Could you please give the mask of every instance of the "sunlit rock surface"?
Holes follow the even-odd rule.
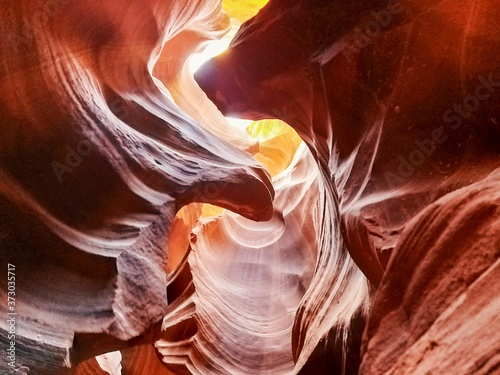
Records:
[[[291,374],[294,367],[291,348],[291,333],[297,307],[310,284],[316,261],[317,235],[322,209],[318,194],[317,167],[307,149],[303,144],[288,168],[273,179],[273,185],[276,191],[275,214],[270,221],[259,223],[227,211],[214,218],[202,219],[194,230],[188,261],[192,275],[187,280],[185,295],[191,292],[188,299],[178,298],[182,303],[177,306],[176,302],[170,305],[173,310],[167,314],[164,322],[166,336],[155,344],[168,366],[174,369],[183,367],[193,374]],[[195,330],[188,330],[186,321],[190,321]]]
[[[350,254],[374,286],[380,286],[374,296],[362,347],[362,374],[490,373],[498,370],[498,346],[489,344],[500,341],[498,331],[485,328],[498,326],[495,316],[499,288],[493,282],[489,293],[482,289],[493,278],[499,249],[500,227],[498,220],[498,180],[490,176],[500,165],[500,24],[500,5],[493,0],[467,1],[383,1],[315,2],[299,1],[290,6],[284,2],[271,0],[257,16],[242,26],[226,53],[206,64],[197,74],[197,81],[221,110],[228,115],[253,119],[280,118],[295,128],[317,158],[327,189],[333,193],[332,219]],[[313,331],[299,323],[301,316],[312,324],[328,321],[334,332],[343,324],[335,311],[336,299],[316,298],[301,301],[293,338],[304,337],[317,344],[317,362],[303,367],[304,373],[316,374],[330,371],[326,361],[332,350],[321,338],[327,330]],[[308,292],[321,291],[326,296],[335,290],[329,282],[313,282]],[[308,359],[311,349],[296,347],[297,369],[301,368],[301,355]],[[468,325],[452,335],[450,328]],[[319,266],[315,275],[324,274]],[[325,305],[324,311],[313,307]]]

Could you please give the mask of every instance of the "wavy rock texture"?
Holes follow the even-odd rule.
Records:
[[[405,230],[404,239],[395,251],[383,281],[375,297],[363,344],[364,356],[360,374],[497,374],[500,367],[500,343],[497,330],[491,329],[500,325],[498,313],[500,305],[499,283],[500,269],[500,168],[485,179],[453,192],[436,201],[410,222]]]
[[[170,307],[177,308],[167,315],[164,322],[166,336],[155,344],[166,363],[174,370],[182,367],[193,374],[291,374],[294,367],[291,348],[291,332],[297,307],[310,283],[316,262],[318,219],[321,215],[322,205],[318,198],[317,168],[307,148],[303,144],[288,168],[272,180],[276,192],[274,216],[270,221],[259,223],[227,211],[214,218],[202,219],[194,231],[189,258],[191,277],[187,277],[186,287],[193,293],[186,299],[179,299],[179,305],[173,303]],[[190,320],[195,330],[187,330],[185,320]]]
[[[254,18],[243,24],[227,52],[203,66],[193,81],[189,60],[209,42],[232,29],[219,1],[183,0],[138,0],[109,2],[58,0],[31,2],[4,0],[0,6],[0,84],[2,95],[0,99],[0,267],[16,265],[16,361],[18,373],[49,374],[103,374],[120,373],[137,375],[200,374],[489,374],[499,372],[498,334],[500,221],[499,172],[500,162],[500,5],[496,0],[296,1],[271,0]],[[274,121],[255,122],[245,132],[232,127],[217,108],[226,115],[257,120],[278,118],[290,124],[297,133]],[[224,5],[241,22],[266,2],[251,0],[243,12],[234,0]],[[0,319],[0,347],[7,347],[8,322]],[[0,300],[7,301],[7,279],[0,279]],[[0,369],[11,371],[2,355]],[[0,314],[6,316],[8,307],[1,303]]]
[[[3,270],[10,263],[16,265],[17,362],[37,373],[57,371],[94,355],[114,350],[132,343],[151,342],[159,330],[167,305],[167,234],[176,210],[193,201],[210,202],[233,210],[253,219],[266,219],[271,216],[273,191],[267,173],[251,156],[210,134],[177,107],[169,91],[152,73],[155,62],[165,54],[182,59],[188,46],[170,46],[168,42],[192,29],[200,40],[222,33],[228,22],[219,2],[195,1],[162,1],[98,3],[90,1],[67,2],[54,0],[45,3],[4,1],[0,6],[1,30],[5,36],[0,43],[1,56],[0,81],[2,95],[0,110],[2,133],[0,150],[0,209],[5,227],[0,258]],[[7,321],[2,318],[0,341],[2,348],[7,344]],[[6,302],[7,278],[2,278],[0,298]],[[10,368],[2,356],[1,371]],[[5,317],[7,306],[1,303],[0,312]],[[176,65],[163,70],[182,68]],[[211,186],[211,195],[204,193]]]
[[[482,253],[486,257],[479,268],[463,266],[463,272],[477,272],[476,277],[492,278],[486,272],[498,258],[499,223],[494,219],[498,209],[491,208],[483,225],[492,227],[488,233],[471,229],[440,246],[438,233],[430,227],[418,233],[412,222],[438,213],[438,202],[463,188],[486,182],[487,176],[500,165],[500,61],[498,52],[500,48],[500,5],[493,0],[465,1],[385,1],[317,2],[297,1],[291,6],[282,1],[271,0],[257,16],[243,25],[227,52],[208,63],[197,72],[197,81],[219,108],[227,115],[254,119],[278,118],[290,124],[307,144],[318,161],[326,188],[332,198],[327,218],[337,222],[330,225],[343,234],[334,243],[341,241],[372,284],[382,288],[375,295],[363,346],[362,374],[426,372],[449,373],[447,366],[455,370],[462,364],[462,373],[472,373],[485,362],[493,372],[497,365],[487,362],[499,353],[497,349],[479,350],[477,341],[484,330],[478,314],[490,317],[495,305],[491,293],[481,295],[475,283],[473,296],[459,308],[459,293],[445,291],[456,270],[440,266],[440,255],[455,250],[459,241],[485,242]],[[333,267],[333,255],[341,246],[329,247],[330,259],[319,258],[315,277],[299,309],[294,330],[295,356],[304,373],[316,374],[330,371],[327,359],[334,349],[326,343],[346,325],[350,311],[344,310],[343,319],[336,308],[337,298],[327,299],[335,290],[335,283],[324,279],[324,264]],[[472,335],[459,342],[454,340],[428,358],[422,342],[415,346],[418,338],[439,330],[442,338],[447,329],[443,319],[452,325],[471,320]],[[411,339],[389,344],[383,338],[407,337],[410,326],[386,322],[394,305],[410,316],[397,321],[423,327]],[[417,293],[444,292],[455,310],[446,313],[432,304],[417,303]],[[422,287],[427,274],[408,258],[410,251],[418,257],[434,259],[425,266],[435,271],[442,284]],[[462,226],[450,216],[443,216],[438,228],[454,231]],[[427,248],[404,247],[408,240],[425,236],[429,238]],[[408,297],[399,292],[393,278],[418,289]],[[466,206],[449,207],[447,215],[466,215]],[[407,352],[407,357],[396,366],[385,355],[391,350],[391,359]],[[481,192],[495,203],[494,191],[485,187]],[[486,342],[499,341],[497,333],[490,331]],[[323,241],[332,241],[336,236],[326,232]],[[405,270],[414,266],[413,272],[398,273],[398,267]],[[383,273],[395,248],[391,267]],[[407,298],[413,298],[410,310],[406,309]],[[462,250],[474,258],[474,249]],[[471,205],[481,206],[481,202],[472,200]]]
[[[266,346],[254,347],[255,353],[243,362],[247,370],[243,369],[239,359],[234,365],[231,360],[242,355],[241,350],[234,350],[233,345],[225,348],[231,352],[231,357],[223,357],[215,344],[209,344],[213,349],[198,353],[190,346],[182,358],[178,358],[180,339],[190,338],[198,329],[198,324],[192,319],[195,314],[209,320],[209,325],[214,316],[227,314],[225,305],[220,308],[215,307],[217,315],[206,316],[204,305],[210,304],[212,293],[205,288],[197,288],[196,293],[202,301],[197,310],[193,298],[192,277],[186,262],[191,234],[200,217],[212,217],[223,213],[220,208],[206,204],[191,204],[179,210],[172,223],[168,242],[169,256],[167,268],[169,273],[168,288],[169,310],[181,305],[185,307],[170,314],[165,319],[165,337],[156,344],[165,355],[163,364],[156,355],[152,345],[138,345],[121,351],[123,357],[122,364],[124,373],[137,375],[156,374],[174,374],[168,368],[184,374],[193,357],[198,355],[202,373],[214,373],[202,363],[209,363],[213,358],[221,363],[222,372],[228,373],[227,368],[234,368],[254,374],[258,366],[267,368],[266,372],[272,373],[281,368],[283,373],[290,373],[293,368],[291,353],[291,329],[294,313],[286,310],[285,328],[283,332],[274,327],[283,322],[282,316],[257,309],[252,316],[267,320],[252,330],[252,334],[262,341],[258,336],[272,337],[272,343]],[[277,251],[285,251],[287,256],[293,255],[288,262],[275,262],[274,272],[285,280],[292,278],[291,284],[300,282],[300,275],[290,276],[290,264],[297,264],[305,255],[309,257],[309,269],[314,265],[316,246],[314,229],[320,221],[307,205],[299,201],[302,196],[308,197],[307,204],[314,206],[316,189],[306,190],[312,186],[316,186],[317,169],[310,155],[302,144],[299,154],[295,154],[302,142],[296,133],[285,124],[278,121],[264,121],[253,123],[249,128],[249,133],[258,144],[258,153],[254,156],[263,163],[272,175],[277,175],[273,185],[279,189],[279,206],[286,206],[287,219],[277,210],[278,224],[268,228],[268,222],[259,224],[225,211],[219,221],[229,217],[232,222],[248,224],[239,228],[238,233],[230,233],[226,252],[219,252],[214,256],[214,248],[209,244],[204,247],[204,256],[199,259],[209,258],[212,263],[223,263],[228,273],[232,267],[247,268],[254,272],[257,266],[254,261],[244,266],[231,252],[237,250],[239,254],[250,249],[237,246],[233,250],[231,241],[240,238],[255,252],[254,247],[272,255]],[[232,311],[240,310],[238,320],[249,319],[245,308],[248,302],[269,304],[276,298],[286,299],[292,292],[285,290],[288,284],[280,281],[266,286],[267,296],[254,297],[233,301]],[[208,343],[219,337],[224,342],[227,335],[239,342],[244,335],[248,335],[251,342],[256,338],[249,334],[246,326],[237,326],[239,330],[218,328],[219,324],[208,326],[214,334],[199,335],[198,339]],[[104,370],[99,357],[81,364],[73,374],[90,374],[92,370],[99,374]],[[197,280],[209,280],[213,283],[224,285],[223,289],[230,289],[233,284],[227,284],[226,274],[216,273],[207,278],[195,270]],[[308,226],[309,232],[299,228],[296,233],[285,226],[286,221],[296,222],[298,220]],[[253,290],[254,285],[249,283],[252,278],[238,282],[238,290]],[[274,357],[281,358],[278,362],[270,364],[267,356],[272,352]],[[260,232],[259,243],[251,236]],[[295,248],[292,255],[283,245]],[[268,238],[270,244],[262,245],[262,238]],[[302,287],[296,298],[300,298],[306,288]],[[204,236],[206,241],[211,242],[212,236]],[[285,242],[280,238],[290,236]],[[185,308],[188,297],[189,310]],[[227,298],[226,294],[216,300]],[[279,330],[271,335],[270,330]],[[250,235],[246,232],[253,227]],[[300,267],[308,269],[307,264]],[[310,236],[302,237],[307,232]],[[268,365],[262,366],[263,360]],[[185,363],[179,367],[178,362]]]

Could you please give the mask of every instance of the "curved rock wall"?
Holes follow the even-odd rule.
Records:
[[[291,374],[294,366],[291,350],[291,332],[297,307],[310,283],[315,265],[317,245],[316,238],[317,225],[321,207],[318,197],[317,168],[307,148],[301,145],[292,164],[272,180],[276,192],[274,217],[269,221],[257,223],[227,210],[217,217],[202,219],[194,230],[191,242],[191,252],[188,259],[192,276],[191,312],[198,330],[190,336],[185,328],[183,335],[178,325],[171,327],[180,315],[180,309],[165,318],[166,336],[155,344],[167,365],[182,363],[191,374]]]
[[[168,90],[153,74],[152,69],[168,41],[193,27],[201,35],[220,34],[228,24],[219,2],[179,1],[118,2],[110,3],[51,1],[43,3],[3,1],[0,8],[2,38],[0,80],[2,95],[0,114],[2,130],[0,158],[0,202],[5,235],[0,245],[2,270],[10,263],[16,266],[17,363],[29,368],[51,371],[71,365],[91,356],[122,347],[128,341],[139,336],[148,343],[157,333],[166,309],[166,243],[170,224],[178,208],[193,201],[205,201],[231,209],[253,219],[266,219],[271,216],[273,191],[267,173],[251,156],[210,134],[179,109]],[[183,45],[168,49],[168,55],[181,59],[185,54]],[[1,347],[7,345],[7,320],[1,319]],[[7,300],[7,278],[0,280],[2,301]],[[239,188],[243,184],[252,190],[244,195]],[[1,315],[6,316],[8,307],[1,302]],[[215,187],[215,193],[205,194],[207,186]],[[200,31],[200,21],[210,26]],[[2,356],[2,369],[9,369]],[[182,69],[177,65],[163,69]]]
[[[119,1],[111,2],[60,0],[25,2],[6,0],[0,5],[0,88],[0,268],[15,265],[15,305],[0,304],[0,316],[15,311],[16,357],[14,368],[1,356],[0,370],[38,374],[116,374],[175,374],[489,374],[499,372],[498,265],[500,246],[499,170],[500,166],[500,5],[493,0],[294,1],[272,0],[253,18],[242,25],[227,51],[201,68],[193,79],[188,60],[210,40],[220,38],[231,26],[219,0]],[[297,133],[272,120],[250,125],[246,133],[231,126],[222,114],[255,120],[280,119],[294,128]],[[0,319],[0,347],[8,347],[11,324]],[[0,299],[7,302],[9,285],[6,278],[0,279]],[[252,13],[266,1],[254,0],[246,10]],[[225,6],[229,12],[239,5],[229,1]]]
[[[495,371],[497,347],[477,349],[477,341],[485,332],[480,316],[495,324],[491,315],[496,303],[491,293],[481,296],[474,281],[484,272],[484,278],[498,258],[499,225],[496,219],[498,212],[494,189],[485,187],[477,193],[491,200],[487,211],[462,225],[451,217],[467,215],[469,208],[457,202],[439,210],[439,203],[466,193],[463,189],[492,184],[490,174],[500,166],[500,61],[497,53],[500,49],[499,6],[495,1],[388,1],[315,2],[299,1],[291,5],[277,0],[270,2],[256,17],[244,24],[226,53],[214,59],[196,73],[197,81],[221,110],[228,115],[250,118],[279,118],[294,127],[315,156],[324,176],[324,180],[334,197],[331,219],[338,218],[342,239],[349,253],[372,283],[375,292],[362,347],[362,374],[397,373],[469,373]],[[469,320],[471,334],[460,331],[464,340],[450,342],[428,355],[429,347],[417,339],[432,332],[443,340],[448,327]],[[319,296],[313,300],[303,299],[299,312],[322,300],[327,303],[326,316],[311,309],[305,316],[313,322],[327,322],[331,326],[330,337],[338,335],[342,322],[335,314],[335,299],[327,302]],[[317,345],[312,358],[317,360],[303,368],[305,374],[327,373],[331,367],[326,359],[336,349],[321,339],[323,331],[310,333]],[[464,259],[480,256],[463,242],[483,243],[479,252],[485,259],[456,268],[443,268],[440,262],[459,262],[461,248]],[[438,232],[446,229],[464,232],[441,245]],[[474,285],[474,296],[460,309],[456,306],[469,285]],[[312,283],[309,293],[332,291],[332,283]],[[467,274],[467,283],[459,288],[452,282],[456,272]],[[417,295],[438,292],[445,295],[429,297],[433,304],[420,303]],[[296,336],[306,336],[311,331],[297,320],[295,327]],[[481,211],[484,202],[470,198],[470,207]],[[498,341],[498,334],[489,331],[485,342]],[[432,226],[417,230],[413,223],[419,220]],[[403,316],[395,320],[390,319],[395,305]],[[432,271],[436,274],[434,284],[423,286]],[[401,292],[404,284],[415,290],[409,296]],[[418,263],[425,258],[426,270],[422,275]],[[426,237],[426,245],[411,243],[412,238],[419,241]],[[477,220],[482,220],[481,230],[474,230]],[[453,305],[447,313],[454,316],[445,319],[445,308]],[[442,219],[433,222],[432,215],[441,215]],[[348,373],[357,373],[357,369],[345,368]],[[413,326],[419,326],[418,332],[410,331]],[[435,305],[444,300],[442,308]]]

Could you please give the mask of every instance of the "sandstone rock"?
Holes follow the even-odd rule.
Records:
[[[331,225],[341,232],[347,250],[375,287],[383,280],[390,282],[391,270],[383,272],[391,253],[413,235],[405,227],[435,202],[453,192],[482,181],[500,165],[500,80],[498,51],[500,47],[498,16],[500,8],[496,1],[484,0],[472,3],[465,1],[385,1],[317,2],[297,1],[292,5],[276,0],[270,2],[257,16],[243,25],[227,52],[208,63],[196,74],[197,81],[221,110],[228,115],[255,119],[278,118],[290,124],[306,142],[321,168],[327,191],[332,192]],[[304,360],[314,351],[327,357],[334,350],[325,343],[328,329],[313,330],[299,324],[301,315],[311,322],[328,322],[333,332],[345,332],[346,320],[339,319],[335,307],[338,299],[327,300],[325,296],[335,291],[334,284],[326,282],[313,282],[308,293],[317,293],[314,299],[304,299],[300,307],[294,337],[308,337],[318,348],[306,350]],[[374,353],[383,353],[385,342],[366,351],[368,363],[386,362],[380,373],[384,373],[392,363]],[[494,350],[480,355],[476,352],[466,359],[470,370],[474,361],[484,362],[492,358]],[[435,306],[412,305],[420,316],[436,314]],[[495,306],[485,294],[485,300],[478,303],[486,313]],[[436,268],[437,277],[444,282],[450,278],[449,270]],[[471,231],[467,240],[480,242],[484,233]],[[417,282],[419,276],[408,272],[403,277],[405,283]],[[327,365],[311,367],[310,374],[329,371]],[[475,339],[460,343],[462,350],[475,346]],[[412,373],[400,363],[393,373]],[[297,368],[301,367],[301,345],[296,350]],[[311,307],[316,304],[326,305],[320,313]],[[374,367],[367,364],[362,368],[369,375]],[[499,234],[494,234],[488,245],[493,247]],[[407,328],[391,326],[396,334]],[[376,294],[373,310],[381,303]],[[452,251],[456,245],[450,242],[446,251]],[[483,329],[478,325],[474,328],[479,336]],[[408,348],[401,342],[400,355]],[[402,256],[399,262],[404,265],[407,260]],[[415,364],[421,353],[412,357]],[[339,249],[334,246],[329,252],[334,253]],[[395,297],[395,306],[402,302]],[[459,298],[451,293],[448,298]]]
[[[53,375],[119,373],[139,375],[211,374],[489,374],[499,372],[499,323],[500,181],[500,5],[495,0],[305,1],[272,0],[254,18],[241,26],[228,51],[202,67],[194,82],[188,59],[208,41],[222,36],[231,27],[219,1],[184,0],[103,2],[59,0],[25,2],[6,0],[0,5],[0,84],[2,95],[0,99],[0,268],[16,265],[16,372]],[[301,145],[295,133],[272,122],[264,123],[272,137],[251,138],[261,131],[255,123],[246,132],[232,128],[217,108],[226,115],[252,119],[280,119],[292,126],[307,146]],[[0,347],[8,344],[9,323],[0,319]],[[0,299],[7,301],[9,283],[0,278]],[[2,356],[0,372],[13,370]],[[9,306],[1,303],[0,314],[6,316]],[[119,349],[112,357],[101,356]]]
[[[272,189],[267,173],[251,156],[210,134],[177,107],[167,89],[151,72],[166,41],[183,32],[210,24],[205,34],[221,34],[225,17],[218,2],[186,1],[164,1],[103,3],[55,1],[50,4],[3,1],[0,10],[2,34],[0,80],[2,95],[0,114],[3,135],[0,139],[0,208],[6,232],[1,244],[0,261],[3,270],[10,263],[16,266],[17,361],[34,371],[56,371],[95,355],[118,349],[139,336],[145,342],[152,342],[167,307],[166,285],[167,241],[168,229],[176,211],[193,200],[214,203],[255,219],[267,219],[271,214]],[[0,341],[2,348],[7,344],[7,322],[2,318]],[[2,277],[0,292],[1,301],[7,300],[7,279]],[[166,51],[172,58],[185,56],[182,46]],[[1,371],[10,369],[2,356]],[[2,302],[0,312],[6,317],[7,306]],[[250,192],[243,192],[239,186],[246,186]],[[211,196],[204,193],[211,186]]]
[[[500,297],[499,292],[500,260],[500,169],[489,178],[458,190],[443,197],[428,207],[409,223],[404,235],[404,239],[396,249],[380,287],[375,295],[362,347],[364,354],[360,374],[490,374],[498,372],[500,347],[498,337]]]
[[[226,210],[217,217],[202,219],[194,230],[189,257],[184,265],[170,285],[183,293],[168,293],[175,297],[164,320],[165,337],[155,344],[168,368],[179,373],[202,374],[291,374],[294,368],[291,346],[291,332],[297,307],[310,283],[316,261],[317,242],[316,238],[322,210],[318,194],[317,168],[307,148],[302,144],[289,168],[272,179],[276,193],[274,217],[269,221],[258,223]]]

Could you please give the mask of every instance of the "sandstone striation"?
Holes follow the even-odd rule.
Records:
[[[186,260],[189,265],[191,277],[181,276],[189,270],[184,269],[173,282],[179,284],[182,278],[186,279],[183,295],[170,305],[173,310],[167,314],[164,321],[165,337],[155,344],[167,366],[182,373],[187,372],[194,374],[291,374],[294,367],[291,349],[291,332],[298,304],[309,286],[316,262],[318,219],[321,215],[322,205],[318,198],[317,168],[307,148],[302,144],[288,168],[273,178],[273,185],[276,191],[274,216],[270,221],[258,223],[226,210],[217,217],[201,219],[193,232],[190,254]],[[188,324],[194,329],[187,329]]]
[[[1,53],[0,84],[1,89],[0,114],[2,129],[0,152],[0,202],[5,236],[0,244],[1,267],[6,270],[8,262],[16,266],[16,363],[39,372],[66,368],[92,356],[125,347],[130,340],[150,342],[157,336],[167,305],[167,236],[172,219],[179,208],[193,201],[211,202],[257,220],[271,217],[273,191],[266,171],[249,155],[206,131],[175,104],[169,91],[153,73],[153,66],[162,53],[162,47],[182,32],[193,29],[200,35],[220,34],[228,22],[219,2],[191,1],[163,1],[102,3],[57,1],[47,3],[5,1],[0,7],[2,39],[0,46]],[[8,344],[6,319],[1,319],[0,346]],[[0,280],[0,299],[7,301],[7,278]],[[183,58],[183,45],[168,49],[169,56]],[[10,370],[2,354],[0,368]],[[0,312],[6,317],[7,305],[2,302]],[[249,192],[241,192],[240,185],[248,186]]]
[[[226,52],[204,64],[193,76],[191,61],[210,42],[234,30],[220,0],[137,0],[106,2],[65,0],[25,1],[4,0],[0,6],[0,132],[0,268],[15,270],[15,305],[7,304],[10,288],[6,277],[0,278],[0,373],[26,373],[38,375],[166,375],[341,374],[345,375],[492,374],[500,372],[500,267],[500,4],[494,0],[406,0],[298,1],[270,0],[255,17],[242,24]],[[223,4],[238,25],[264,5],[266,0],[230,1]],[[15,330],[15,362],[11,366],[3,351]],[[234,127],[225,116],[256,120],[246,129]],[[14,324],[3,318],[15,312]]]

